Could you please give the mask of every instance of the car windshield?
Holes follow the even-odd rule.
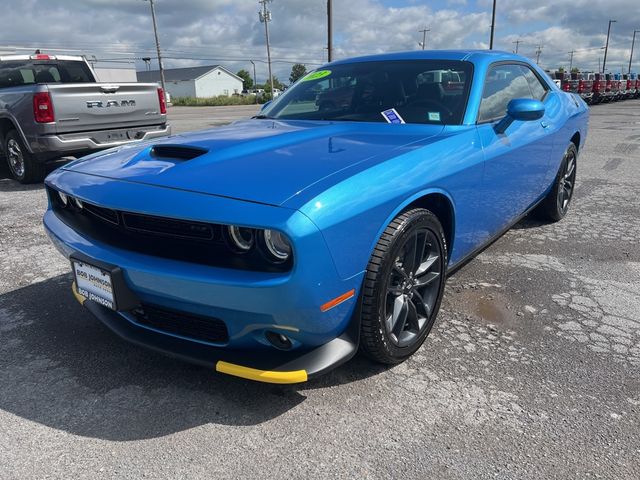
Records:
[[[472,68],[470,62],[434,60],[413,60],[409,61],[390,61],[362,62],[332,65],[308,74],[262,111],[258,118],[377,122],[428,124],[461,124],[464,115],[472,74]]]

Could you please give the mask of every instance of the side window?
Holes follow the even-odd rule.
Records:
[[[539,79],[532,70],[528,67],[524,66],[520,66],[521,69],[528,83],[532,93],[533,97],[538,100],[542,100],[545,95],[547,91],[547,87],[544,86]]]
[[[485,82],[478,118],[478,122],[486,121],[501,118],[506,114],[507,106],[510,100],[517,98],[533,98],[529,85],[519,65],[498,65],[490,67]]]

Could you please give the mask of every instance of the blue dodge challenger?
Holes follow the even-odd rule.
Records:
[[[253,118],[221,128],[116,148],[89,155],[53,172],[46,181],[49,206],[43,222],[55,246],[71,261],[74,297],[114,332],[132,342],[239,377],[273,383],[298,383],[337,367],[360,350],[375,361],[391,364],[405,360],[421,346],[435,322],[447,276],[531,211],[551,222],[566,216],[575,186],[577,160],[587,133],[588,109],[578,96],[560,91],[544,72],[526,58],[502,52],[472,51],[422,51],[362,57],[330,63],[304,77]]]

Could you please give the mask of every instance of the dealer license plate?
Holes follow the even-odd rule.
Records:
[[[115,310],[116,307],[111,276],[109,272],[89,264],[75,260],[73,260],[73,269],[78,293],[86,298],[106,307]]]

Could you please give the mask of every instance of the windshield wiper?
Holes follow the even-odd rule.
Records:
[[[270,119],[274,118],[263,114],[258,114],[260,115],[256,115],[250,118],[254,119]]]

